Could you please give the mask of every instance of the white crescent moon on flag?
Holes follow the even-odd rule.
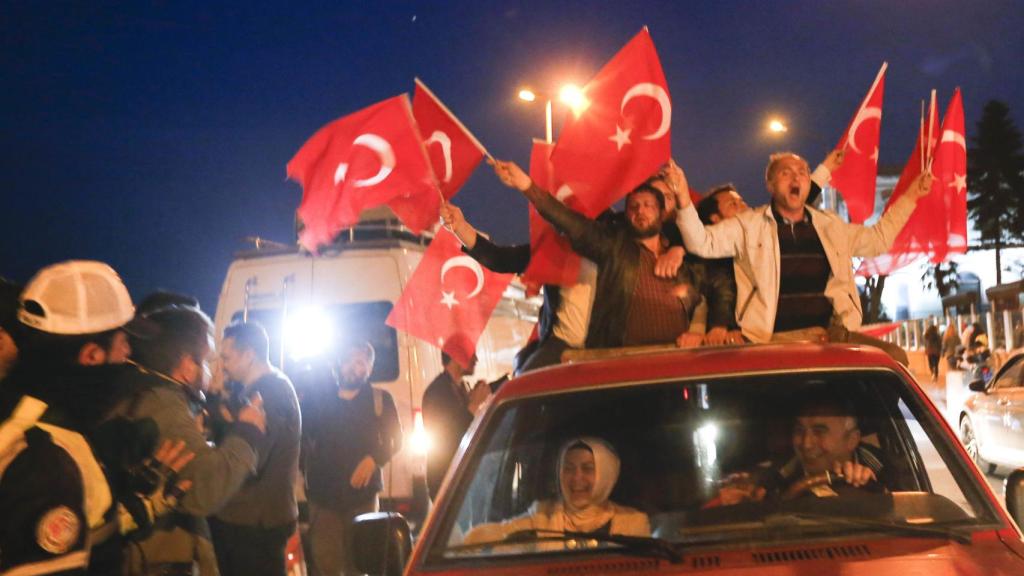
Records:
[[[947,129],[943,133],[940,141],[941,143],[948,142],[953,142],[957,144],[963,148],[966,153],[966,145],[964,136],[956,131]]]
[[[874,107],[868,107],[860,109],[850,127],[850,135],[848,140],[848,144],[852,150],[859,154],[864,154],[857,148],[856,141],[856,134],[860,124],[869,119],[874,118],[881,120],[882,112],[880,108]]]
[[[440,277],[442,285],[443,284],[446,273],[453,268],[461,267],[466,268],[472,271],[476,278],[476,285],[472,291],[467,295],[467,299],[473,298],[482,290],[484,283],[484,275],[480,263],[467,255],[462,255],[448,259],[442,267]]]
[[[452,168],[451,141],[448,135],[444,132],[440,130],[435,130],[426,142],[427,146],[433,143],[440,143],[445,163],[445,174],[443,180],[446,183],[450,182],[452,177]]]
[[[360,187],[372,186],[378,184],[388,177],[395,165],[396,161],[394,152],[389,142],[378,135],[367,133],[359,136],[353,141],[352,146],[363,146],[375,152],[380,160],[380,168],[377,174],[370,178],[355,181],[353,186]],[[346,178],[348,165],[343,162],[338,165],[334,177],[334,184],[337,185]]]
[[[658,102],[662,113],[661,122],[657,130],[653,133],[643,137],[647,140],[655,140],[664,136],[669,130],[671,123],[671,103],[668,94],[661,86],[651,83],[639,83],[630,88],[624,96],[620,108],[620,113],[624,113],[624,110],[628,102],[635,97],[641,96],[645,96],[653,98]]]

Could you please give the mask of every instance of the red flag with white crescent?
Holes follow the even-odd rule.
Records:
[[[580,258],[572,249],[568,239],[558,233],[551,224],[538,213],[532,203],[529,208],[531,257],[529,265],[523,275],[523,281],[530,285],[554,284],[566,286],[578,283]],[[560,186],[555,177],[550,161],[550,155],[554,145],[543,141],[534,140],[530,161],[530,177],[539,186],[548,191],[569,206],[578,209],[578,203],[572,199],[572,191],[566,186]]]
[[[929,197],[934,196],[944,207],[945,216],[939,223],[944,224],[945,244],[933,254],[932,261],[936,263],[942,262],[948,253],[967,253],[967,152],[965,132],[965,122],[961,91],[957,88],[946,110],[935,149],[932,171],[935,181]]]
[[[888,253],[871,259],[865,259],[857,269],[857,274],[862,276],[887,275],[926,256],[934,262],[941,262],[949,251],[950,219],[949,200],[945,196],[937,177],[931,193],[918,200],[914,211],[898,235]],[[940,138],[937,112],[932,106],[928,113],[927,123],[922,128],[913,150],[887,203],[886,210],[901,197],[912,182],[917,178],[928,158],[933,156]],[[963,230],[966,231],[966,207],[964,204],[963,221]],[[950,110],[954,110],[954,103],[959,101],[956,95],[950,105]],[[935,163],[931,172],[937,176]],[[963,125],[961,108],[961,131]]]
[[[416,77],[413,101],[413,113],[422,136],[439,186],[445,198],[449,201],[464,184],[486,154],[485,148],[431,91]]]
[[[303,227],[298,239],[309,251],[316,251],[319,246],[330,243],[338,232],[357,223],[362,210],[396,200],[412,198],[429,193],[438,194],[431,168],[413,119],[407,95],[403,94],[383,101],[332,122],[317,131],[300,149],[287,165],[287,176],[303,186],[303,198],[297,212]],[[424,227],[404,222],[417,233]]]
[[[586,107],[577,118],[571,114],[562,130],[552,156],[552,164],[561,181],[571,187],[588,217],[595,217],[653,174],[669,160],[671,154],[670,135],[672,107],[666,80],[650,34],[645,27],[606,64],[582,91]]]
[[[388,325],[406,332],[440,348],[465,366],[475,352],[476,343],[490,318],[504,291],[513,278],[513,274],[498,274],[485,269],[475,260],[462,251],[461,244],[453,234],[444,228],[440,228],[386,320]]]
[[[831,185],[840,192],[847,206],[851,222],[862,223],[873,214],[875,202],[877,169],[885,74],[888,63],[883,63],[872,85],[838,144],[837,148],[845,149],[843,164],[832,174]]]

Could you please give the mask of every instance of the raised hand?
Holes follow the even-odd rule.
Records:
[[[532,181],[528,175],[517,165],[513,162],[495,159],[487,161],[494,169],[495,173],[505,186],[517,189],[524,192],[530,188]]]
[[[238,416],[238,421],[241,422],[251,424],[257,428],[262,433],[266,433],[266,415],[263,409],[263,399],[258,391],[249,400],[248,404],[243,406],[239,411]]]
[[[931,191],[932,185],[934,181],[934,176],[929,172],[922,172],[910,185],[905,194],[910,197],[916,200],[928,195]]]

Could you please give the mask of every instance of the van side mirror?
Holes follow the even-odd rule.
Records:
[[[1004,491],[1007,511],[1019,526],[1024,526],[1024,468],[1018,468],[1009,474],[1006,479],[1004,485]]]
[[[354,520],[352,550],[354,563],[359,572],[376,576],[401,576],[411,551],[411,538],[409,524],[401,514],[390,512],[377,512],[358,515]]]
[[[982,379],[978,379],[973,381],[968,384],[968,388],[972,391],[986,393],[986,382]]]

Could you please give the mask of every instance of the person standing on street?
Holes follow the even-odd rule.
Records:
[[[255,475],[249,477],[235,496],[209,521],[221,576],[284,576],[286,572],[285,552],[287,541],[295,530],[298,511],[294,491],[298,473],[301,421],[296,394],[289,378],[269,364],[269,339],[263,327],[255,323],[236,323],[225,329],[220,351],[220,356],[225,377],[241,386],[228,403],[228,420],[234,420],[238,408],[247,404],[256,393],[262,398],[266,419],[265,449],[260,452]]]
[[[436,498],[446,472],[458,448],[460,441],[472,422],[478,408],[488,397],[490,390],[486,383],[480,382],[469,391],[462,378],[473,374],[477,360],[475,354],[468,365],[464,366],[442,351],[442,362],[444,369],[431,383],[425,391],[422,403],[424,427],[430,434],[432,442],[427,459],[427,482],[429,494],[432,500]]]
[[[337,576],[341,574],[356,574],[351,552],[351,523],[357,515],[380,510],[378,495],[383,486],[381,469],[402,446],[401,426],[393,399],[387,392],[371,387],[370,380],[376,353],[367,341],[345,343],[339,355],[338,386],[335,394],[315,399],[305,407],[308,419],[304,428],[305,467],[310,508],[310,532],[315,574],[322,576]]]

